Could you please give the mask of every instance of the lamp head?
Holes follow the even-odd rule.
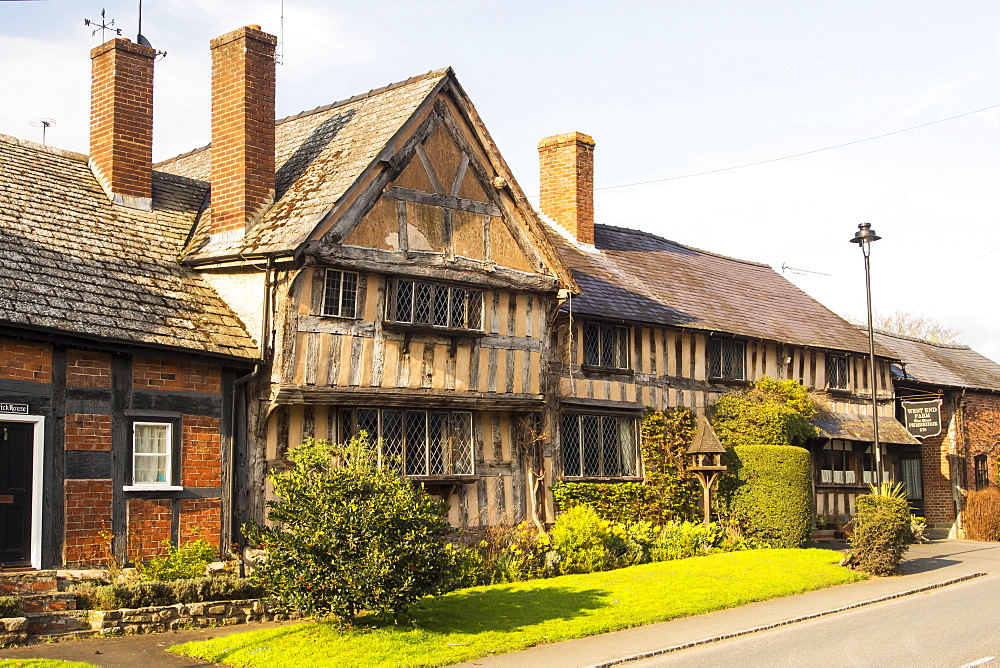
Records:
[[[860,245],[873,242],[882,239],[871,228],[871,224],[866,222],[858,225],[859,229],[850,241],[851,243],[855,243]]]

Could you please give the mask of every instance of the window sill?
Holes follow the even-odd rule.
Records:
[[[748,386],[752,383],[749,380],[740,378],[716,377],[708,377],[708,383],[719,384],[729,384],[743,386]]]
[[[183,486],[167,485],[139,484],[141,485],[127,485],[122,488],[124,492],[165,492],[182,491],[185,489]]]
[[[584,373],[604,374],[605,375],[609,374],[626,375],[630,376],[634,375],[634,370],[630,368],[584,364],[580,367]]]
[[[481,330],[437,326],[429,324],[417,323],[404,323],[395,321],[385,320],[382,326],[387,329],[409,332],[429,333],[447,336],[454,336],[474,338],[485,337],[485,332]]]
[[[636,482],[642,482],[643,478],[639,476],[597,477],[593,476],[563,476],[561,480],[574,483],[613,483]]]

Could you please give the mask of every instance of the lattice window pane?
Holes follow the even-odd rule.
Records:
[[[342,279],[341,302],[340,316],[348,318],[352,318],[356,317],[358,278],[357,274],[349,272],[343,272]]]
[[[359,409],[357,412],[357,429],[356,434],[359,438],[367,434],[367,439],[369,443],[374,445],[379,440],[378,417],[379,411],[372,409]]]
[[[428,460],[427,465],[428,475],[443,475],[449,472],[445,464],[445,458],[450,452],[448,422],[448,412],[429,412],[427,421],[428,427],[427,437],[428,449]]]
[[[467,291],[462,288],[453,288],[451,298],[451,315],[450,326],[456,328],[467,328]]]
[[[483,295],[481,291],[470,291],[468,293],[468,316],[467,327],[471,329],[482,329]]]
[[[341,311],[340,307],[341,295],[341,284],[342,272],[336,270],[328,269],[325,273],[325,285],[323,311],[323,315],[328,315],[339,316]]]
[[[430,324],[432,312],[432,285],[424,283],[414,283],[414,322],[422,324]]]
[[[403,449],[403,411],[383,410],[381,424],[381,441],[383,462],[387,465],[402,471]]]
[[[436,326],[447,327],[449,323],[450,306],[449,299],[449,288],[435,285],[432,290],[433,294],[433,324]]]
[[[399,322],[412,322],[413,318],[412,310],[413,304],[413,281],[400,280],[396,282],[395,307],[395,312],[392,319]]]
[[[624,327],[614,327],[614,358],[610,365],[620,368],[626,368],[629,366],[628,357],[628,328]]]
[[[615,339],[615,327],[610,325],[602,325],[600,329],[600,359],[599,364],[603,366],[615,366],[615,356],[616,352]]]
[[[745,345],[744,341],[720,340],[712,340],[710,359],[710,376],[737,379],[744,379],[745,355]]]
[[[709,376],[717,378],[722,376],[722,341],[713,339],[711,342],[710,355],[710,363]]]
[[[582,416],[582,439],[582,459],[583,475],[590,476],[601,476],[601,431],[600,416]]]
[[[454,474],[473,474],[473,440],[472,413],[453,413],[453,450]]]
[[[636,437],[635,420],[628,418],[618,418],[618,428],[621,458],[622,467],[621,470],[621,475],[626,476],[634,476],[638,475],[636,463]]]
[[[407,411],[405,415],[405,474],[410,475],[427,475],[426,458],[426,438],[427,434],[426,423],[427,413],[420,411]]]
[[[583,328],[584,358],[584,364],[597,366],[601,365],[601,345],[600,326],[595,323],[585,323]]]
[[[579,416],[575,415],[564,415],[562,421],[562,429],[561,438],[563,457],[563,468],[565,476],[581,476],[580,457]]]
[[[601,419],[602,421],[602,430],[603,469],[601,475],[608,476],[617,476],[621,475],[619,458],[620,448],[619,438],[618,419],[611,417],[605,417]]]

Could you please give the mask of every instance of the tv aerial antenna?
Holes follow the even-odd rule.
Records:
[[[46,133],[48,128],[57,124],[56,120],[51,118],[38,118],[29,120],[29,125],[33,127],[42,127],[42,144],[46,146]]]
[[[796,268],[790,266],[783,262],[781,269],[783,274],[787,272],[797,275],[810,275],[831,276],[831,274],[822,272]]]
[[[104,7],[101,11],[101,19],[100,23],[85,18],[84,21],[86,27],[95,26],[91,33],[94,37],[99,30],[102,32],[102,42],[105,42],[105,32],[111,31],[113,35],[121,36],[122,32],[121,28],[115,28],[115,22],[114,18],[109,21],[106,19]]]

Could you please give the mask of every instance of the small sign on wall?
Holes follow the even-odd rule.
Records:
[[[3,402],[0,402],[0,413],[18,414],[25,415],[29,414],[29,404],[19,404]]]
[[[905,425],[910,434],[916,437],[923,438],[938,436],[941,432],[941,400],[932,400],[928,401],[901,401]]]

